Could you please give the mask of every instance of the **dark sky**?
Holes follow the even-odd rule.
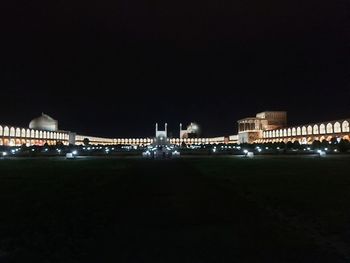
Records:
[[[79,0],[25,1],[12,0],[1,4],[0,11],[1,36],[0,43],[0,123],[26,126],[32,118],[44,112],[59,120],[60,128],[90,135],[118,137],[153,135],[154,123],[167,121],[172,132],[177,135],[178,123],[196,121],[201,125],[204,136],[236,134],[236,120],[264,110],[288,110],[290,124],[294,124],[350,117],[350,5],[348,0],[265,0],[221,0],[205,1],[201,0],[153,1],[128,0],[98,1]]]

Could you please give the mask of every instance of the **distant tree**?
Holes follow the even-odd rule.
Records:
[[[321,143],[322,148],[327,148],[329,146],[329,142],[327,140],[323,140]]]
[[[292,149],[293,147],[293,143],[290,141],[288,141],[286,145],[287,150],[288,149]]]
[[[86,147],[87,146],[90,144],[90,140],[88,138],[84,138],[83,143]]]
[[[339,148],[337,149],[341,152],[348,152],[346,151],[350,150],[350,144],[348,140],[346,140],[342,139],[339,143],[337,148]]]
[[[294,140],[293,147],[293,148],[299,150],[300,148],[300,144],[298,140],[296,140],[295,142]]]
[[[280,142],[278,146],[280,149],[284,149],[286,146],[286,145],[283,141],[281,142]]]

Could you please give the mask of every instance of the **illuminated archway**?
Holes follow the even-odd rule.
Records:
[[[341,133],[341,124],[338,122],[337,121],[334,125],[334,132],[337,133]]]
[[[319,133],[321,134],[325,134],[326,132],[326,128],[325,124],[321,124],[319,128]]]
[[[302,135],[307,135],[307,129],[304,125],[302,128]]]
[[[313,130],[311,125],[310,124],[307,128],[307,133],[308,135],[312,135],[313,134]]]
[[[296,136],[296,128],[292,128],[292,136]]]
[[[349,126],[349,122],[348,121],[344,121],[342,124],[342,132],[350,132]]]
[[[10,127],[6,126],[4,128],[3,136],[9,136],[10,135],[9,132],[9,128]]]
[[[3,136],[3,128],[4,127],[0,126],[0,136]]]
[[[15,129],[16,128],[12,127],[10,129],[10,137],[15,137]],[[11,145],[11,140],[10,143]],[[13,142],[13,144],[14,144],[14,143]]]
[[[297,127],[297,136],[300,136],[301,134],[301,128],[299,127]]]
[[[314,125],[313,128],[313,134],[319,134],[319,129],[318,125]]]
[[[326,127],[326,130],[328,134],[333,133],[333,125],[330,123],[328,123]]]
[[[21,132],[20,128],[16,128],[15,135],[17,138],[21,137]]]
[[[21,137],[24,138],[26,137],[26,130],[23,128],[22,127],[21,133]]]
[[[291,129],[289,127],[287,131],[288,136],[291,136]]]

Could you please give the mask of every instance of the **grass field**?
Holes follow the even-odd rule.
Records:
[[[212,262],[350,262],[350,156],[335,156],[324,158],[295,156],[285,157],[262,156],[252,159],[233,157],[219,157],[185,158],[161,161],[132,158],[88,158],[69,161],[57,158],[0,160],[0,262],[187,262],[191,263]]]

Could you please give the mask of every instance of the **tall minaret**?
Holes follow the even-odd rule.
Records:
[[[180,125],[179,130],[179,136],[181,140],[182,136],[182,123],[180,123],[179,127]]]
[[[158,123],[156,123],[155,128],[155,132],[157,137],[158,127]]]
[[[167,123],[165,123],[165,134],[167,138]]]

